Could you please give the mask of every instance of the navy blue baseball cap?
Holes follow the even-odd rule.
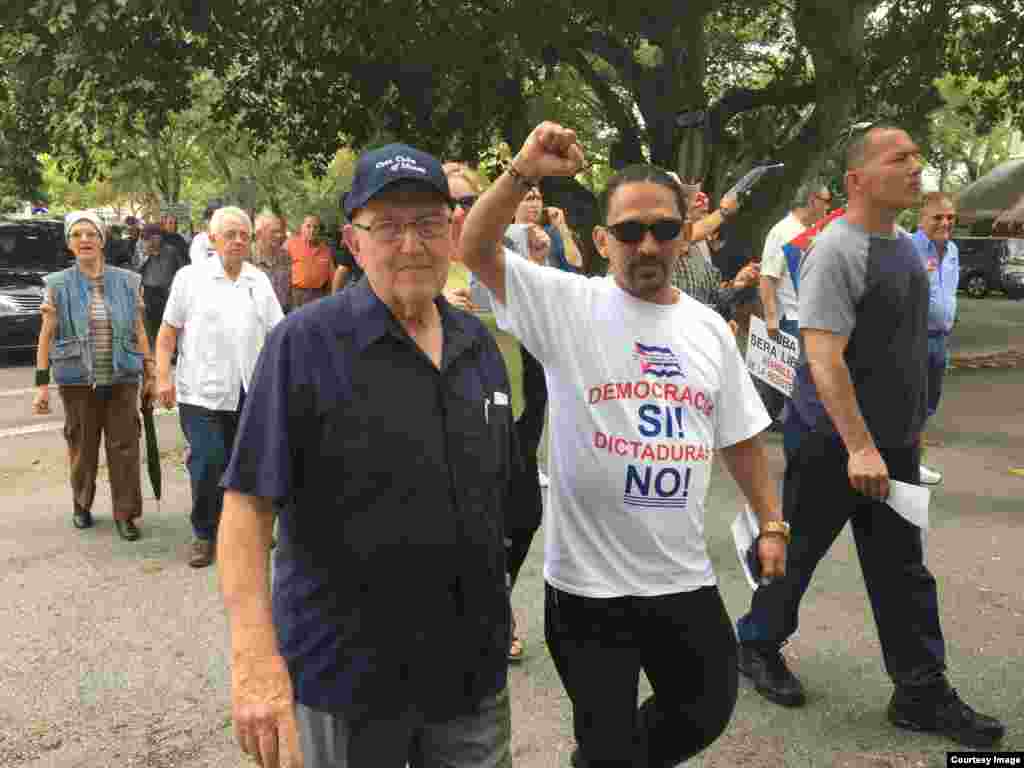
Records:
[[[447,178],[439,161],[431,155],[406,145],[394,143],[362,154],[358,160],[351,188],[343,197],[342,204],[347,217],[351,218],[353,212],[363,207],[386,187],[395,182],[409,180],[421,182],[441,194],[450,205],[455,205],[452,201]]]

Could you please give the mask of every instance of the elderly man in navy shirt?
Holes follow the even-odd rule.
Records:
[[[957,307],[957,291],[959,280],[959,257],[957,245],[950,239],[956,218],[956,210],[952,197],[942,192],[928,192],[922,199],[918,230],[913,234],[913,242],[927,270],[929,281],[928,336],[928,416],[933,416],[937,412],[947,360],[946,340],[954,326]],[[942,481],[942,474],[922,464],[920,468],[921,483],[933,485]]]
[[[391,145],[363,154],[344,204],[348,219],[343,238],[367,276],[350,289],[292,312],[267,341],[242,418],[234,458],[224,477],[225,498],[218,553],[231,628],[233,717],[241,748],[264,766],[401,768],[438,765],[481,768],[510,765],[510,713],[506,684],[510,613],[506,584],[505,523],[515,455],[508,375],[496,343],[480,320],[447,304],[441,295],[453,249],[452,204],[446,178],[437,159],[405,145]],[[276,505],[280,512],[272,598],[267,564]]]

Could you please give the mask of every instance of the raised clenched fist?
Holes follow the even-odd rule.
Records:
[[[584,152],[577,142],[576,132],[552,122],[545,121],[534,129],[512,162],[512,168],[524,178],[537,180],[550,176],[573,176],[582,170],[584,163]]]

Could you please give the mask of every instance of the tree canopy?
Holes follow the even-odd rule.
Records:
[[[858,121],[893,121],[922,136],[942,96],[934,81],[946,74],[1001,82],[1015,125],[1024,123],[1024,48],[1021,0],[893,0],[758,2],[747,0],[654,1],[640,5],[594,0],[563,3],[550,0],[463,0],[442,4],[408,0],[249,0],[7,0],[0,25],[5,61],[14,63],[3,87],[19,100],[18,126],[36,128],[32,147],[87,155],[89,146],[111,143],[114,130],[140,126],[156,138],[194,103],[193,82],[207,72],[222,84],[209,118],[243,127],[254,156],[273,144],[316,169],[325,169],[341,145],[358,148],[397,138],[447,157],[474,159],[501,138],[516,148],[540,117],[559,117],[580,130],[591,157],[612,166],[647,160],[702,179],[712,193],[751,164],[771,158],[787,164],[778,184],[761,192],[754,214],[743,217],[754,234],[778,217],[801,180],[821,170]],[[1000,105],[980,101],[981,115]]]

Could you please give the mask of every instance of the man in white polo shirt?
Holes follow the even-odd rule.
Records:
[[[796,291],[783,250],[784,246],[827,214],[832,198],[830,191],[818,180],[813,180],[799,188],[794,199],[795,207],[769,230],[766,238],[761,261],[761,276],[759,290],[764,308],[765,323],[771,336],[780,330],[799,338],[799,307]]]
[[[612,176],[602,197],[606,225],[594,228],[594,243],[610,264],[608,278],[591,278],[538,266],[500,247],[502,234],[517,205],[543,175],[575,175],[584,160],[573,131],[545,122],[532,133],[512,164],[466,213],[458,209],[454,216],[464,263],[492,292],[499,325],[514,334],[544,367],[549,390],[551,439],[549,508],[545,524],[545,634],[552,657],[573,706],[578,766],[671,766],[702,751],[721,734],[731,718],[737,695],[737,643],[715,581],[704,537],[704,508],[714,453],[719,453],[761,520],[758,558],[766,578],[784,574],[787,534],[759,435],[770,423],[726,323],[714,312],[672,286],[671,279],[677,254],[685,250],[682,235],[686,206],[681,187],[664,170],[644,165],[629,166]],[[642,668],[655,692],[637,712],[638,680]]]
[[[284,316],[269,279],[261,270],[246,261],[251,245],[253,227],[248,215],[237,207],[218,208],[210,222],[210,237],[216,257],[181,269],[174,278],[157,341],[157,372],[158,398],[167,409],[178,403],[181,426],[191,449],[187,464],[191,480],[193,503],[191,518],[194,536],[189,564],[196,569],[212,564],[223,495],[219,482],[229,460],[239,417],[259,353],[269,332]],[[175,381],[171,377],[171,357],[180,343]]]

